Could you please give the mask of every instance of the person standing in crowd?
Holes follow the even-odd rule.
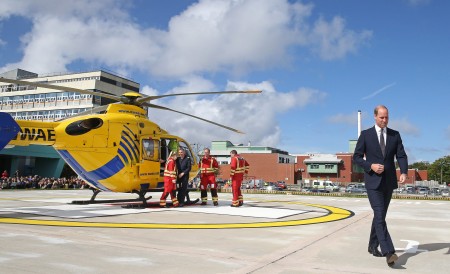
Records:
[[[189,173],[191,169],[192,162],[190,157],[186,155],[186,151],[182,148],[178,148],[178,157],[176,161],[178,173],[178,177],[177,181],[178,189],[177,197],[180,207],[184,206],[185,203],[189,204],[191,202],[189,197],[188,190]]]
[[[9,177],[9,175],[7,171],[8,170],[4,170],[2,174],[2,178],[5,179]]]
[[[394,156],[397,160],[401,174],[399,180],[403,184],[407,178],[408,161],[399,132],[387,127],[389,119],[388,109],[384,105],[379,105],[374,110],[375,125],[372,127],[361,132],[356,145],[353,158],[358,165],[364,169],[364,179],[369,201],[374,213],[369,240],[368,252],[374,256],[379,257],[386,257],[386,262],[391,268],[399,257],[395,254],[395,249],[386,224],[386,216],[392,195],[394,189],[398,188]],[[381,252],[377,249],[380,245]]]
[[[177,157],[176,153],[172,152],[171,152],[168,159],[167,160],[165,165],[164,176],[164,191],[160,199],[160,207],[168,207],[166,203],[166,199],[169,194],[171,199],[174,207],[178,207],[179,203],[177,199],[175,193],[176,188],[177,172],[177,168],[175,160],[176,162]]]
[[[213,157],[210,156],[210,149],[205,147],[204,151],[204,155],[199,163],[200,175],[201,183],[200,181],[201,198],[202,202],[201,205],[207,205],[207,189],[209,184],[214,206],[218,206],[217,184],[216,183],[216,174],[218,173],[219,167],[217,160]]]
[[[233,195],[231,207],[237,207],[243,205],[243,196],[241,191],[241,187],[244,175],[248,173],[249,165],[247,161],[242,157],[238,154],[236,150],[232,150],[230,153],[231,159],[231,165],[230,174],[232,185],[232,193]]]

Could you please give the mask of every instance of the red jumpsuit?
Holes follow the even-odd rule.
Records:
[[[216,174],[219,169],[219,165],[216,159],[212,157],[208,157],[204,156],[199,163],[200,175],[201,180],[200,185],[202,205],[206,205],[207,201],[207,188],[209,184],[213,203],[216,207],[218,204],[217,186],[216,181]]]
[[[176,164],[174,159],[170,157],[167,161],[165,166],[164,175],[164,191],[160,199],[160,206],[165,208],[166,204],[166,199],[169,194],[172,201],[174,207],[178,207],[179,204],[177,199],[175,195],[174,194],[176,189],[177,169]]]
[[[243,197],[241,191],[241,187],[244,175],[245,174],[247,174],[249,169],[249,165],[247,161],[242,157],[241,156],[236,154],[234,157],[231,157],[231,167],[230,176],[232,180],[232,194],[233,192],[232,206],[235,207],[242,206],[243,204]]]

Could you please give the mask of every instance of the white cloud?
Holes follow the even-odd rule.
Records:
[[[388,127],[394,129],[398,131],[403,135],[407,135],[418,136],[420,135],[420,130],[416,126],[406,119],[402,118],[403,119],[389,120],[389,122]]]
[[[349,114],[344,114],[340,113],[338,114],[337,114],[328,118],[327,120],[331,123],[340,124],[344,124],[348,125],[353,126],[357,125],[358,118],[357,117],[357,113]]]
[[[151,87],[147,86],[142,86],[144,87],[141,87],[140,93],[141,93],[148,96],[153,96],[158,95],[158,91],[155,89]]]
[[[97,1],[85,0],[80,0],[62,3],[58,0],[45,0],[41,1],[27,0],[15,1],[17,0],[2,0],[2,4],[0,7],[0,20],[15,15],[21,16],[35,20],[45,20],[51,17],[57,17],[61,18],[76,17],[82,20],[94,17],[100,17],[125,18],[129,16],[122,11],[128,6],[127,1],[113,0],[101,0]]]
[[[359,46],[369,40],[372,36],[372,32],[365,30],[360,33],[345,28],[345,20],[339,16],[332,18],[331,22],[326,22],[322,17],[315,23],[310,36],[313,47],[320,57],[326,60],[340,59],[350,53],[356,52]]]
[[[62,2],[56,0],[28,1],[3,0],[0,9],[0,19],[15,15],[31,19],[32,29],[22,38],[23,58],[15,63],[5,65],[1,70],[13,69],[18,67],[40,73],[45,73],[65,70],[71,64],[77,61],[99,66],[104,65],[124,73],[137,70],[153,75],[168,77],[185,77],[190,75],[219,72],[244,73],[251,70],[257,70],[288,65],[294,47],[318,48],[319,57],[329,60],[343,57],[354,52],[370,38],[371,32],[365,31],[357,32],[346,28],[344,19],[336,17],[329,22],[320,17],[315,23],[311,15],[313,6],[300,3],[291,4],[285,0],[268,1],[250,0],[227,1],[223,0],[201,0],[191,5],[184,11],[170,19],[168,30],[142,27],[126,13],[129,2],[114,0],[90,1],[86,0]]]
[[[293,108],[301,108],[307,105],[322,101],[326,97],[325,93],[315,90],[303,88],[292,92],[284,93],[278,92],[270,82],[253,83],[239,82],[229,82],[226,90],[252,90],[259,89],[263,90],[263,94],[233,94],[206,96],[199,96],[195,95],[191,97],[183,96],[151,102],[194,115],[244,131],[245,135],[235,133],[190,117],[166,111],[150,109],[150,118],[172,133],[181,136],[190,142],[195,143],[210,144],[211,140],[229,140],[235,143],[246,143],[250,139],[254,145],[276,146],[279,142],[280,134],[277,119],[277,114],[285,112]],[[213,84],[199,78],[185,80],[184,86],[175,89],[184,92],[208,91]]]

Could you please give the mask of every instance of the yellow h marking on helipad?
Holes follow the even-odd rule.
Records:
[[[0,218],[0,223],[9,224],[39,225],[48,226],[88,227],[111,228],[129,228],[152,229],[221,229],[244,228],[254,228],[275,227],[294,226],[314,224],[343,220],[351,217],[354,215],[351,211],[344,209],[330,206],[315,204],[309,204],[297,202],[295,204],[319,208],[327,210],[327,213],[323,216],[306,219],[283,221],[253,222],[255,223],[228,223],[206,224],[181,224],[159,223],[120,223],[98,222],[63,221],[53,220],[39,220],[15,218]]]

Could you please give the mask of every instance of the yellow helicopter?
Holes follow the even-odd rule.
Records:
[[[59,90],[70,91],[109,98],[117,102],[104,106],[100,106],[59,121],[51,122],[20,120],[15,121],[8,113],[0,113],[0,150],[7,146],[15,146],[42,145],[53,146],[66,163],[93,189],[94,193],[89,201],[78,201],[78,203],[88,203],[105,202],[94,200],[100,191],[135,193],[139,195],[139,199],[119,200],[115,201],[142,201],[145,206],[149,197],[145,197],[147,192],[162,191],[163,187],[163,162],[168,157],[169,152],[183,147],[192,160],[192,168],[190,174],[191,181],[197,174],[198,170],[197,160],[190,145],[183,138],[172,135],[155,123],[148,119],[145,107],[171,111],[192,117],[238,133],[243,133],[238,130],[209,120],[162,106],[149,103],[149,101],[171,96],[197,95],[204,94],[227,94],[238,93],[253,94],[263,92],[259,90],[185,93],[152,96],[147,96],[134,92],[128,92],[119,96],[68,87],[4,78],[0,78],[0,82]]]

